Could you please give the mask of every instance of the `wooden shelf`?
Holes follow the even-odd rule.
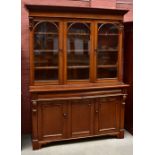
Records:
[[[58,66],[39,66],[34,68],[37,70],[48,69],[58,69]]]
[[[33,34],[47,34],[58,35],[58,33],[50,32],[36,32]]]
[[[87,33],[69,33],[66,35],[86,35],[86,36],[91,34]]]
[[[66,68],[71,69],[82,69],[89,68],[89,66],[87,65],[84,65],[80,66],[69,66]]]
[[[98,33],[98,35],[109,36],[118,36],[120,34],[110,34],[102,33]]]
[[[118,52],[118,49],[114,49],[110,48],[112,49],[108,48],[104,48],[106,49],[97,49],[98,52]]]
[[[117,68],[117,65],[97,65],[98,68]]]
[[[58,52],[58,50],[45,49],[35,49],[34,52]]]
[[[78,49],[80,50],[66,50],[69,52],[76,52],[74,53],[79,52],[89,52],[89,50],[82,50]]]

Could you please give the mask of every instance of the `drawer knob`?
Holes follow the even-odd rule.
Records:
[[[98,110],[94,111],[97,113],[98,113]]]
[[[36,105],[38,103],[36,102],[38,101],[34,100],[32,101],[33,105]]]
[[[34,113],[38,111],[35,109],[33,109],[32,112],[34,112]]]
[[[124,105],[127,103],[123,102],[121,103]]]
[[[67,116],[67,113],[63,113],[63,115],[66,119]]]

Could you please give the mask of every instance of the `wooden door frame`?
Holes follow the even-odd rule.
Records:
[[[118,99],[117,98],[115,105],[116,103],[115,107],[116,105],[115,113],[116,111],[115,115],[116,119],[115,121],[116,125],[115,123],[116,127],[114,128],[106,128],[105,130],[101,131],[99,131],[99,108],[100,110],[99,105],[100,104],[104,104],[102,101],[102,103],[99,101],[101,100],[97,98],[95,102],[95,110],[94,108],[95,114],[94,118],[95,122],[94,130],[95,134],[99,135],[102,134],[103,134],[107,132],[117,131],[118,132],[120,128],[121,122],[120,124],[121,116],[121,101],[119,96]],[[109,102],[111,103],[107,103],[109,104],[113,103],[111,102],[113,101],[107,101],[105,102]]]
[[[62,139],[66,139],[67,137],[67,127],[68,129],[67,125],[67,121],[66,117],[68,116],[63,115],[67,113],[67,107],[66,103],[45,103],[45,105],[50,106],[48,107],[52,106],[51,107],[54,105],[58,105],[62,106],[62,116],[63,122],[62,126],[63,125],[62,129],[63,133],[62,131],[62,137],[56,136],[58,135],[54,136],[53,135],[49,136],[51,135],[47,135],[47,139],[46,137],[44,137],[42,126],[43,127],[42,123],[43,123],[42,119],[43,117],[43,113],[42,109],[43,107],[41,106],[44,106],[44,103],[40,103],[42,102],[38,103],[38,117],[37,115],[38,119],[37,121],[38,127],[38,135],[39,141],[42,140],[47,140],[52,141],[52,138],[52,137],[55,138],[54,137],[57,139],[53,139],[54,140]]]
[[[94,133],[94,105],[93,100],[89,100],[88,102],[83,101],[86,99],[81,99],[83,100],[79,99],[81,100],[77,101],[82,103],[74,103],[74,102],[72,103],[72,101],[69,101],[69,120],[68,118],[69,124],[69,131],[68,129],[69,134],[69,138],[73,139],[71,138],[85,137],[85,135],[84,135],[85,133],[82,133],[82,131],[77,134],[77,136],[73,137],[71,136],[73,136],[72,133],[72,104],[77,104],[79,105],[77,106],[81,106],[81,104],[87,104],[88,106],[89,109],[90,107],[90,125],[89,123],[90,127],[90,135],[86,135],[88,136],[92,136]]]
[[[64,31],[63,31],[64,33],[63,38],[64,38],[63,42],[64,58],[64,64],[63,62],[64,70],[64,84],[73,84],[88,83],[93,82],[93,38],[94,36],[92,23],[94,22],[92,20],[84,19],[63,19],[64,25],[64,29],[63,27]],[[89,23],[90,25],[90,49],[89,53],[90,51],[89,64],[89,79],[87,80],[68,80],[67,77],[67,23],[70,23],[68,22],[83,23]]]
[[[63,84],[63,78],[64,74],[63,67],[63,51],[62,53],[63,47],[63,22],[59,19],[52,18],[42,19],[35,17],[35,19],[30,17],[29,18],[29,19],[31,23],[29,29],[30,29],[29,33],[30,37],[29,36],[30,44],[29,52],[30,64],[30,85],[40,85],[57,84]],[[34,63],[34,31],[37,25],[44,22],[50,22],[50,23],[54,22],[58,22],[58,41],[59,39],[58,44],[58,80],[47,80],[39,81],[41,80],[35,81],[34,74],[35,74]],[[34,22],[37,22],[35,25]]]
[[[121,81],[122,83],[123,72],[122,74],[123,56],[123,42],[122,44],[123,38],[123,26],[120,21],[116,20],[108,21],[110,20],[94,20],[95,28],[94,33],[95,31],[94,39],[95,37],[94,46],[94,66],[93,70],[94,74],[94,82],[98,83],[109,82],[116,82]],[[118,36],[118,52],[117,59],[118,57],[117,73],[117,77],[115,78],[109,78],[101,79],[97,79],[97,56],[96,52],[97,54],[98,44],[98,23],[104,23],[108,24],[108,23],[117,25],[118,31],[119,31]]]

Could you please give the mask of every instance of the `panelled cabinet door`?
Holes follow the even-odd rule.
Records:
[[[63,102],[62,104],[61,101],[51,101],[49,102],[42,102],[37,106],[39,106],[38,111],[39,109],[38,116],[38,125],[39,139],[42,140],[51,140],[64,139],[66,136],[66,128],[67,122],[66,124],[67,112],[67,105]]]
[[[95,104],[95,130],[96,134],[100,134],[108,132],[112,130],[116,130],[119,129],[120,110],[120,98],[118,97],[104,97],[106,98],[101,98],[96,100],[97,102]]]
[[[71,107],[70,112],[71,110],[70,116],[71,114],[70,119],[71,127],[70,131],[71,135],[72,138],[76,137],[80,137],[92,135],[93,133],[93,103],[92,105],[91,100],[87,100],[83,99],[84,100],[77,100],[71,101]]]

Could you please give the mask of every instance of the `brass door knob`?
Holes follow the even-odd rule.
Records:
[[[63,113],[63,115],[66,119],[67,116],[67,113]]]

